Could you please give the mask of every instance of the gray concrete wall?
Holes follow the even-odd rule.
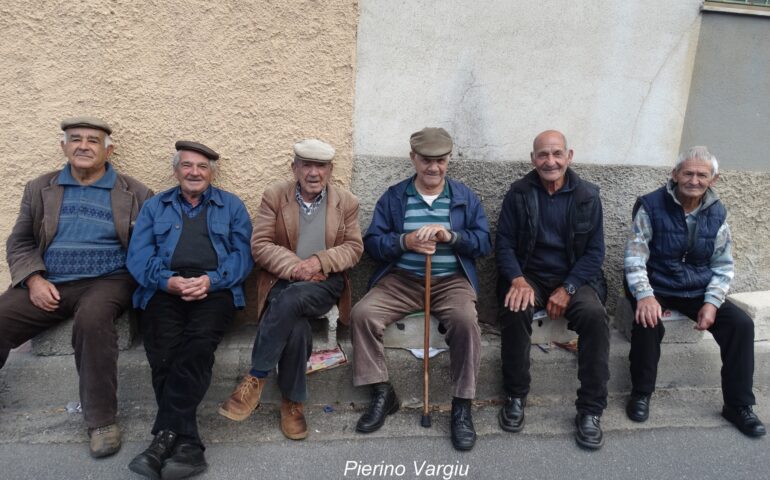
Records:
[[[719,159],[723,168],[770,172],[770,50],[770,17],[765,17],[711,13],[704,13],[700,32],[688,105],[683,128],[681,144],[683,148],[693,145],[707,145]]]
[[[700,0],[654,0],[627,2],[546,0],[536,1],[479,0],[475,2],[420,0],[394,2],[361,0],[358,29],[354,123],[354,155],[401,156],[408,147],[408,135],[425,126],[444,126],[456,140],[455,156],[476,160],[504,161],[527,158],[534,135],[548,128],[562,129],[571,140],[580,144],[582,158],[592,163],[615,164],[668,165],[678,152],[701,17],[699,13]]]
[[[728,220],[731,226],[735,245],[736,277],[731,292],[770,289],[770,208],[770,174],[729,171],[724,171],[716,187],[730,213]],[[613,313],[617,297],[622,291],[622,269],[623,247],[630,224],[631,209],[637,196],[657,188],[666,181],[670,169],[666,167],[595,165],[575,156],[574,168],[582,178],[600,185],[604,211],[606,254],[604,269],[609,285],[608,310]],[[480,195],[494,235],[503,197],[512,182],[530,170],[530,163],[520,161],[487,161],[456,159],[449,164],[449,175],[464,182]],[[364,230],[368,227],[375,203],[386,187],[412,174],[413,169],[407,157],[382,157],[359,155],[354,160],[352,188],[361,201],[360,222]],[[481,289],[478,307],[481,320],[486,323],[493,323],[496,315],[494,255],[478,260]],[[364,294],[367,281],[373,271],[374,263],[365,256],[361,264],[353,270],[354,301]]]

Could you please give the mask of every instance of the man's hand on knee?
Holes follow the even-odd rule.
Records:
[[[706,302],[701,308],[698,313],[697,322],[694,327],[697,330],[703,331],[707,330],[714,324],[717,311],[717,307],[710,303]]]
[[[556,319],[562,316],[571,298],[571,297],[563,286],[561,286],[552,292],[547,303],[546,310],[549,318]]]
[[[637,306],[635,314],[635,322],[646,328],[649,327],[651,328],[656,326],[662,314],[662,308],[654,295],[652,296],[645,297],[637,302]]]
[[[515,312],[522,311],[529,307],[533,307],[535,303],[535,296],[534,291],[529,283],[528,283],[523,276],[514,279],[512,282],[504,301],[504,306]]]
[[[37,307],[45,311],[52,312],[59,308],[60,295],[55,285],[50,282],[38,274],[30,276],[26,281],[26,285],[29,291],[29,297],[32,304]]]

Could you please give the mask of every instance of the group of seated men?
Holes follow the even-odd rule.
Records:
[[[178,140],[171,167],[178,185],[156,195],[139,181],[117,172],[108,161],[114,149],[109,124],[91,116],[62,121],[65,167],[30,181],[24,190],[20,211],[6,248],[13,285],[0,297],[0,368],[14,348],[57,323],[73,317],[72,341],[80,384],[80,398],[94,458],[115,454],[122,438],[117,423],[117,337],[115,321],[131,304],[138,312],[157,405],[151,445],[132,460],[128,468],[149,478],[178,479],[198,474],[207,468],[196,412],[210,384],[215,351],[238,309],[245,307],[244,281],[256,263],[258,326],[249,370],[218,412],[233,421],[246,420],[258,406],[270,372],[278,366],[277,383],[281,393],[280,428],[286,437],[299,441],[309,435],[302,405],[307,401],[306,364],[312,349],[311,322],[338,304],[341,322],[351,325],[354,385],[371,387],[371,402],[356,424],[358,433],[375,432],[400,405],[385,364],[383,336],[386,327],[424,305],[426,256],[431,256],[431,312],[446,330],[452,386],[451,441],[457,450],[470,450],[477,439],[470,411],[479,373],[481,341],[476,304],[479,285],[475,260],[492,252],[489,225],[479,198],[469,187],[446,176],[453,149],[452,137],[442,128],[425,128],[410,136],[410,158],[415,173],[387,189],[376,204],[370,226],[362,238],[357,197],[331,182],[335,149],[314,138],[294,144],[293,179],[267,186],[253,222],[241,199],[213,185],[220,155],[202,143]],[[607,405],[609,332],[605,301],[603,211],[598,187],[580,178],[571,167],[573,155],[562,132],[548,130],[534,138],[530,172],[513,183],[504,198],[496,234],[502,375],[506,398],[498,416],[500,428],[511,433],[523,430],[530,383],[530,342],[534,309],[544,308],[550,318],[564,317],[579,336],[575,442],[589,450],[603,447],[600,418]],[[766,429],[753,411],[753,320],[725,298],[734,272],[727,212],[712,188],[718,179],[718,160],[703,147],[694,147],[681,154],[666,185],[637,199],[625,251],[625,288],[635,312],[630,355],[632,390],[625,410],[632,421],[647,420],[663,335],[662,309],[677,309],[714,335],[722,353],[723,416],[748,436],[763,436]],[[348,271],[358,263],[364,251],[379,264],[365,296],[353,306]]]

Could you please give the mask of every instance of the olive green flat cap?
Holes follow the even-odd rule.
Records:
[[[328,163],[332,161],[336,152],[332,146],[318,139],[305,139],[294,144],[294,153],[296,158],[300,160],[310,161],[324,163]]]
[[[421,130],[412,134],[410,138],[410,144],[413,151],[425,157],[440,157],[448,154],[452,151],[453,145],[452,139],[448,132],[442,128],[425,127]]]
[[[87,116],[79,116],[77,117],[68,118],[60,122],[61,129],[65,131],[71,128],[88,128],[97,129],[105,132],[110,136],[112,132],[112,129],[109,124],[99,118]]]
[[[178,152],[184,150],[189,151],[193,151],[199,153],[203,155],[209,159],[215,161],[219,159],[219,154],[210,148],[200,143],[189,141],[180,140],[175,143],[175,147]]]

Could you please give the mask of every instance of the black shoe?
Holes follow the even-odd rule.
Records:
[[[524,408],[526,405],[526,398],[512,397],[507,397],[504,405],[500,410],[498,416],[499,425],[504,430],[510,432],[518,432],[522,430],[524,426],[525,415],[524,414]]]
[[[645,422],[649,416],[649,411],[650,395],[632,393],[626,405],[626,412],[629,419],[635,422]]]
[[[356,426],[356,431],[360,433],[370,433],[379,429],[384,423],[386,416],[395,413],[399,408],[399,402],[391,383],[379,383],[372,386],[372,397],[367,411],[359,419]]]
[[[465,451],[473,449],[476,439],[476,434],[472,420],[470,401],[464,402],[457,402],[453,401],[452,405],[451,420],[451,438],[453,446],[456,450]]]
[[[758,417],[753,411],[751,406],[735,406],[723,405],[722,416],[736,426],[744,434],[751,437],[760,437],[766,434],[766,428]]]
[[[207,469],[207,464],[204,456],[203,449],[200,445],[192,443],[178,443],[174,449],[173,455],[166,460],[161,471],[162,480],[174,480],[186,478],[201,473]]]
[[[600,449],[603,445],[603,435],[600,424],[600,416],[578,413],[575,420],[577,430],[575,436],[576,442],[583,448],[594,450]]]
[[[171,456],[177,437],[175,433],[169,430],[163,430],[158,433],[147,449],[138,455],[129,463],[128,467],[131,471],[155,480],[161,480],[161,469],[164,461]]]

